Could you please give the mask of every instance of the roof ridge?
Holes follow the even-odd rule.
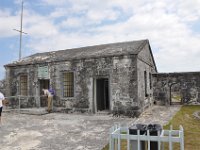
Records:
[[[140,45],[138,49],[138,53],[140,53],[143,49],[146,44],[148,44],[148,40],[144,40],[144,42]]]
[[[6,65],[4,66],[15,65],[23,65],[37,63],[41,63],[44,61],[52,62],[55,61],[60,61],[76,59],[94,58],[101,57],[114,56],[118,55],[133,54],[138,54],[144,46],[148,41],[149,40],[146,39],[142,40],[132,41],[128,41],[113,43],[109,43],[105,44],[88,46],[61,50],[45,52],[40,53],[36,53],[32,55],[28,56],[24,58],[20,61],[17,61]]]

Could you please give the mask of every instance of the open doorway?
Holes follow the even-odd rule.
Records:
[[[171,94],[171,104],[181,104],[182,100],[181,92],[177,91],[176,93],[176,91],[172,91]]]
[[[172,105],[176,105],[176,104],[180,105],[182,102],[182,97],[180,85],[179,83],[173,83],[170,87],[170,98],[171,96],[170,100],[170,104]]]
[[[42,89],[49,89],[49,84],[50,86],[49,82],[50,83],[49,79],[41,79],[43,80],[39,80],[40,90],[39,88],[40,92],[40,106],[42,107],[46,107],[47,105],[47,97],[43,97],[41,96],[45,94],[43,92]]]
[[[107,78],[98,78],[100,79],[96,79],[96,95],[97,107],[97,111],[109,110],[110,108],[109,92],[109,82]]]

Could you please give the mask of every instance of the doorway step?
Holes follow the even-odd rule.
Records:
[[[26,109],[20,109],[20,113],[23,114],[36,115],[44,115],[49,113],[46,111],[46,108],[28,108]]]
[[[104,111],[99,111],[95,114],[100,115],[110,115],[112,113],[108,110],[102,110]]]

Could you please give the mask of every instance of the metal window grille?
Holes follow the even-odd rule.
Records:
[[[74,73],[72,72],[66,72],[64,73],[63,74],[63,97],[73,97],[74,95]]]
[[[27,96],[28,92],[28,88],[27,79],[28,79],[27,75],[21,75],[20,78],[20,95]]]

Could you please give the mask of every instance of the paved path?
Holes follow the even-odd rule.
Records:
[[[2,150],[100,150],[108,141],[108,130],[113,124],[117,122],[125,124],[138,123],[159,123],[163,124],[167,123],[169,119],[173,116],[175,112],[179,110],[179,107],[171,107],[167,108],[165,107],[157,106],[152,108],[152,115],[151,111],[147,111],[141,115],[140,119],[126,118],[114,118],[108,115],[92,115],[70,114],[54,113],[43,115],[30,115],[14,113],[3,113],[3,124],[0,128],[0,144]]]
[[[148,109],[144,112],[142,114],[139,118],[134,121],[134,123],[140,123],[149,124],[149,123],[153,124],[155,123],[163,125],[167,124],[170,119],[176,114],[176,112],[180,110],[181,106],[179,105],[176,105],[168,107],[164,106],[153,106],[153,107]]]
[[[98,150],[102,148],[108,141],[108,131],[111,126],[116,122],[130,123],[133,119],[129,118],[113,118],[112,116],[92,115],[65,114],[57,113],[53,113],[41,116],[31,115],[12,113],[3,113],[3,124],[0,128],[0,140],[1,150],[27,150],[31,149],[43,150]]]

